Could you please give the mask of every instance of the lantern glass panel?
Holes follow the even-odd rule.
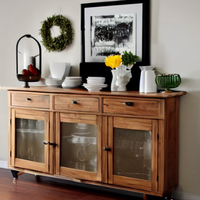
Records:
[[[39,56],[40,52],[39,51],[38,44],[31,38],[22,38],[24,39],[20,40],[18,47],[18,74],[22,74],[23,69],[24,69],[28,70],[28,66],[31,64],[32,65],[39,70]]]

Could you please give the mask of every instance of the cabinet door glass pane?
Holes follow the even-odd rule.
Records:
[[[91,125],[80,123],[66,123],[62,122],[61,125],[61,166],[88,171],[95,172],[97,172],[97,129],[96,125]]]
[[[133,130],[114,128],[114,175],[118,175],[123,176],[134,178],[147,180],[151,180],[151,150],[152,146],[151,141],[151,131]]]
[[[16,158],[18,158],[32,161],[44,163],[44,145],[43,143],[45,139],[45,130],[44,121],[39,120],[23,119],[16,118]]]

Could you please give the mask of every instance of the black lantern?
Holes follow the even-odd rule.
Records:
[[[29,82],[36,82],[40,80],[41,76],[41,46],[39,42],[33,37],[29,34],[27,34],[23,36],[17,41],[16,48],[16,71],[17,77],[19,81],[24,81],[25,83],[25,88],[29,88],[30,87],[28,83]]]

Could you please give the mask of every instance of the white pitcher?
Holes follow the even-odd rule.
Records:
[[[141,66],[140,69],[141,69],[140,82],[139,92],[144,93],[152,93],[157,92],[157,86],[155,82],[155,77],[156,77],[154,69],[153,71],[154,67],[148,66],[147,66]]]

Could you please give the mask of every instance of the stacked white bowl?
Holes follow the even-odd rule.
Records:
[[[88,82],[82,85],[90,92],[97,92],[101,90],[102,88],[106,88],[107,86],[108,85],[103,83],[105,83],[105,77],[89,77],[86,79],[87,81]]]
[[[60,87],[62,83],[62,80],[57,78],[46,78],[45,81],[45,83],[47,86]]]
[[[64,82],[63,80],[62,87],[65,88],[75,88],[79,87],[82,83],[82,77],[78,76],[67,76],[69,77],[65,77]]]
[[[62,83],[65,76],[69,76],[70,68],[71,70],[71,65],[70,63],[62,62],[50,62],[50,73],[49,77],[45,79],[45,83],[47,86],[60,87]]]

